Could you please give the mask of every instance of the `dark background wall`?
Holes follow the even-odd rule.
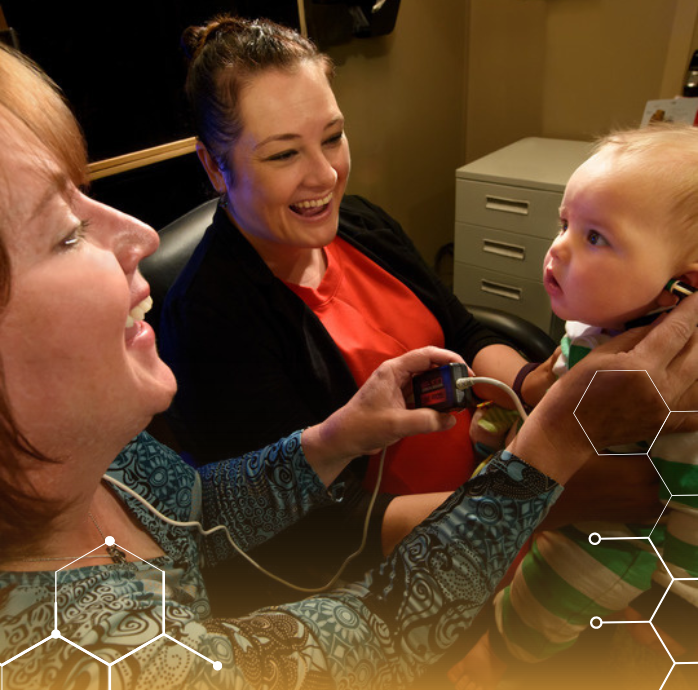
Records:
[[[97,161],[194,136],[183,95],[186,62],[180,47],[180,36],[187,26],[203,23],[219,12],[229,12],[248,17],[267,17],[296,29],[300,28],[297,0],[148,0],[108,3],[80,0],[47,4],[43,7],[27,0],[3,0],[1,6],[8,25],[13,28],[21,50],[39,64],[60,86],[69,100],[84,131],[88,143],[90,160]],[[195,154],[191,153],[146,167],[95,180],[90,191],[94,197],[134,215],[159,228],[211,196],[212,192]],[[353,21],[347,3],[306,1],[310,32],[321,47],[351,38]],[[397,8],[400,0],[389,0]]]
[[[260,13],[292,25],[297,24],[296,0],[258,0],[234,3],[209,0],[190,2],[179,0],[107,3],[76,1],[47,4],[41,8],[26,0],[3,0],[2,7],[8,25],[14,29],[22,51],[37,62],[61,87],[73,108],[86,136],[91,161],[97,161],[193,136],[183,95],[186,64],[178,40],[186,26],[202,23],[219,11],[232,11],[248,16]],[[210,196],[209,185],[194,153],[146,167],[93,181],[91,193],[94,197],[139,217],[158,228]]]

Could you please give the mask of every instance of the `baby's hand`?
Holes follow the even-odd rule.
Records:
[[[522,384],[521,393],[524,402],[532,407],[538,404],[550,387],[555,382],[557,377],[553,373],[553,366],[561,354],[561,348],[558,346],[552,355],[548,359],[527,375]]]

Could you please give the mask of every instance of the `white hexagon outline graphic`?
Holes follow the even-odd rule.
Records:
[[[604,453],[597,450],[588,434],[577,416],[577,411],[581,403],[592,384],[597,374],[608,372],[641,372],[646,374],[667,410],[667,414],[661,426],[649,445],[650,449],[653,445],[672,412],[672,411],[657,388],[649,373],[644,370],[599,370],[595,372],[575,408],[573,414],[580,427],[589,441],[590,444],[598,456],[605,456],[614,455],[618,456],[643,454],[638,452],[618,453]]]
[[[651,536],[670,502],[676,496],[698,496],[698,494],[673,494],[656,467],[649,454],[662,429],[673,412],[680,413],[694,413],[698,410],[673,410],[668,406],[649,373],[645,370],[598,370],[594,374],[573,412],[574,416],[595,452],[600,456],[617,455],[646,455],[657,472],[670,497],[648,536],[644,537],[603,537],[596,532],[589,534],[588,538],[590,544],[597,545],[603,540],[643,540],[648,542],[671,579],[671,583],[666,589],[650,618],[646,621],[618,621],[604,620],[597,616],[590,619],[590,626],[594,629],[600,629],[603,625],[614,624],[649,624],[668,656],[672,665],[664,680],[658,690],[662,690],[676,667],[681,666],[698,665],[698,661],[676,661],[673,657],[657,630],[653,621],[674,582],[679,581],[693,581],[698,582],[698,578],[677,578],[672,575],[657,547],[651,540]],[[599,453],[587,433],[576,414],[578,408],[596,376],[601,371],[611,371],[615,372],[624,371],[641,371],[645,373],[654,387],[668,411],[665,419],[656,435],[652,440],[646,453]]]
[[[112,668],[117,664],[161,638],[165,638],[188,650],[211,664],[214,670],[219,671],[223,664],[219,661],[214,661],[165,632],[166,617],[165,612],[165,571],[116,543],[113,537],[107,536],[104,542],[90,551],[60,568],[54,572],[54,599],[53,608],[54,628],[50,635],[7,660],[0,663],[0,690],[4,689],[4,668],[14,661],[25,655],[51,639],[60,639],[107,667],[107,689],[111,690]],[[111,662],[105,660],[69,639],[62,636],[58,627],[58,611],[57,607],[58,591],[58,573],[97,551],[102,545],[109,546],[115,546],[156,570],[160,572],[162,592],[162,629],[159,634]]]

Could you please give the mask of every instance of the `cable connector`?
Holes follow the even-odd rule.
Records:
[[[460,378],[456,380],[456,388],[460,390],[467,390],[475,385],[475,381],[476,377],[463,377],[465,378]]]
[[[475,385],[480,384],[485,384],[494,386],[502,390],[507,393],[514,403],[516,409],[522,420],[526,419],[528,415],[523,406],[518,396],[512,388],[500,381],[496,379],[488,377],[467,377],[456,380],[456,388],[463,390],[468,390]]]
[[[413,377],[413,388],[416,407],[428,407],[444,412],[468,408],[472,409],[477,406],[478,401],[471,389],[475,384],[488,384],[504,390],[512,400],[520,416],[525,420],[528,416],[518,397],[510,387],[497,379],[486,377],[469,376],[467,365],[460,363],[451,363],[428,371]]]

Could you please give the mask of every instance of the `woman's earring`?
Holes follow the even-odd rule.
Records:
[[[221,194],[221,195],[219,204],[221,208],[226,209],[228,209],[229,205],[229,201],[228,196],[226,192],[225,192]]]

